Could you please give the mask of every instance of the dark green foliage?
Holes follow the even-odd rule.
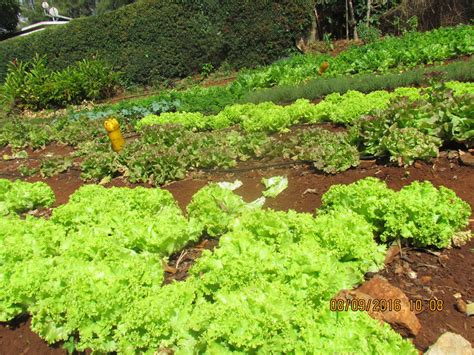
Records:
[[[250,1],[220,1],[206,0],[208,14],[218,23],[222,33],[224,44],[223,50],[228,61],[237,67],[252,66],[259,64],[267,64],[282,56],[283,52],[294,45],[294,39],[303,34],[309,25],[309,16],[311,12],[310,2],[303,0],[288,0],[272,1],[268,0]]]
[[[359,36],[359,37],[365,44],[374,42],[378,39],[379,39],[381,35],[381,31],[377,28],[373,26],[369,26],[364,22],[362,22],[357,25],[357,32]]]
[[[167,78],[183,77],[200,71],[205,63],[216,67],[227,58],[229,63],[239,66],[251,66],[270,62],[285,53],[293,44],[295,33],[309,24],[309,14],[302,5],[297,5],[291,0],[247,2],[234,1],[222,3],[209,0],[198,1],[192,4],[178,0],[164,1],[145,0],[102,15],[73,20],[66,25],[48,29],[25,37],[12,39],[0,43],[0,79],[6,76],[6,64],[15,58],[25,60],[37,53],[47,55],[48,63],[55,69],[62,69],[79,60],[97,57],[110,63],[118,70],[122,70],[130,83],[155,83]]]
[[[6,32],[14,31],[18,23],[18,17],[20,9],[19,4],[17,0],[0,0],[0,36],[4,30]]]

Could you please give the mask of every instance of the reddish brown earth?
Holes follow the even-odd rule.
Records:
[[[432,164],[418,163],[408,168],[389,167],[380,165],[373,161],[363,161],[359,167],[336,175],[329,175],[317,172],[307,166],[302,165],[290,166],[284,168],[250,169],[249,165],[243,165],[231,172],[195,173],[184,180],[172,183],[163,187],[170,191],[184,210],[194,193],[209,182],[242,180],[243,186],[236,190],[248,202],[261,196],[262,189],[261,178],[285,174],[289,180],[289,187],[275,198],[267,201],[267,207],[279,210],[293,209],[300,212],[312,212],[320,206],[322,196],[331,185],[343,183],[347,184],[368,176],[374,176],[386,181],[391,188],[398,189],[416,180],[430,180],[435,186],[443,185],[454,190],[457,194],[474,208],[474,168],[460,165],[454,155],[450,161],[445,154]],[[405,249],[380,273],[394,285],[402,289],[411,300],[423,299],[424,311],[417,315],[422,327],[421,332],[413,340],[418,349],[425,351],[444,331],[451,331],[461,335],[474,344],[474,317],[469,318],[455,308],[454,294],[460,293],[465,301],[474,301],[474,240],[465,246],[433,254],[434,251]],[[8,324],[0,324],[0,354],[43,354],[66,353],[61,349],[50,347],[29,329],[29,321],[27,317]],[[210,239],[191,246],[171,257],[166,269],[165,282],[186,279],[188,269],[204,249],[213,249],[218,241]],[[31,177],[29,181],[41,180],[47,182],[55,191],[57,198],[57,204],[65,203],[73,192],[84,183],[79,178],[79,171],[73,170],[51,178]],[[0,162],[0,177],[17,178],[16,161]],[[443,311],[429,311],[429,300],[438,299],[443,301]],[[119,177],[105,186],[137,186],[128,183]],[[409,279],[407,271],[416,271],[417,279]],[[51,147],[47,151],[59,154],[62,149]],[[35,158],[45,153],[42,152],[29,155]],[[63,155],[71,152],[62,150]],[[473,229],[472,219],[469,227]],[[6,150],[0,150],[3,155]]]

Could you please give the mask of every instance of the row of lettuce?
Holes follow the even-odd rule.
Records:
[[[106,181],[117,176],[123,176],[131,182],[150,182],[157,185],[184,178],[189,172],[202,169],[228,169],[236,166],[239,161],[256,160],[266,163],[272,159],[310,163],[317,169],[329,173],[337,173],[358,165],[360,157],[387,158],[400,166],[412,164],[416,159],[428,160],[437,156],[441,147],[448,144],[472,146],[474,138],[474,84],[451,82],[446,84],[438,83],[428,89],[400,88],[392,92],[379,91],[368,94],[349,92],[343,95],[332,94],[316,105],[302,99],[288,106],[279,106],[272,103],[236,105],[229,106],[216,115],[206,116],[199,113],[170,113],[147,116],[133,126],[124,125],[126,135],[131,137],[119,155],[112,151],[100,121],[58,119],[51,122],[36,124],[21,120],[13,120],[5,123],[0,129],[0,144],[19,149],[26,147],[38,148],[52,142],[58,142],[76,147],[75,157],[50,157],[42,160],[39,166],[31,168],[25,151],[14,154],[11,158],[27,158],[19,170],[24,175],[31,175],[38,171],[44,176],[51,176],[78,165],[85,181]],[[335,131],[309,125],[324,122],[342,125]]]
[[[177,353],[263,353],[280,352],[323,353],[344,352],[398,354],[417,353],[412,344],[404,340],[389,327],[371,319],[365,312],[330,312],[330,301],[339,290],[350,288],[362,281],[365,273],[382,268],[386,247],[383,242],[401,239],[417,246],[449,246],[453,235],[467,225],[471,210],[453,191],[442,187],[438,189],[427,182],[415,182],[396,193],[378,179],[368,178],[349,185],[334,185],[323,197],[323,205],[315,214],[273,211],[247,204],[238,194],[212,183],[196,193],[187,207],[187,218],[181,211],[168,191],[157,189],[104,188],[96,185],[83,186],[73,194],[67,204],[53,209],[51,219],[30,217],[20,218],[16,213],[43,206],[50,206],[55,196],[46,184],[0,181],[0,228],[0,321],[8,321],[23,313],[32,315],[31,328],[49,343],[63,341],[67,349],[131,354],[173,350]],[[212,252],[206,250],[191,269],[186,281],[164,284],[163,264],[168,256],[205,235],[219,238],[219,247]]]
[[[327,95],[321,102],[314,104],[305,99],[301,99],[287,106],[282,106],[269,102],[258,104],[237,104],[228,106],[215,115],[205,115],[199,112],[169,112],[158,115],[147,115],[137,122],[136,126],[138,130],[144,126],[160,124],[180,124],[189,129],[196,131],[212,130],[226,128],[231,126],[238,125],[245,131],[249,132],[264,131],[271,132],[284,131],[295,124],[329,122],[348,125],[353,123],[363,115],[377,109],[382,110],[388,108],[391,101],[405,97],[410,101],[427,100],[433,92],[433,88],[429,90],[418,88],[401,87],[391,92],[380,90],[366,94],[351,90],[344,94],[334,93]],[[474,95],[474,83],[448,82],[444,85],[458,96],[469,94]]]

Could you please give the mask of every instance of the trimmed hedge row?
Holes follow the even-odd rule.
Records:
[[[27,60],[32,58],[35,53],[46,55],[49,65],[54,69],[63,69],[79,60],[96,57],[111,63],[115,68],[125,73],[125,79],[132,83],[146,84],[169,78],[183,77],[200,70],[204,64],[209,63],[217,66],[226,60],[233,66],[251,66],[268,63],[282,56],[294,43],[294,38],[307,29],[311,20],[308,0],[293,1],[289,0],[231,1],[222,3],[214,0],[199,0],[194,2],[174,0],[144,0],[103,15],[77,19],[65,25],[47,29],[41,32],[0,42],[0,82],[6,77],[6,64],[13,59]]]

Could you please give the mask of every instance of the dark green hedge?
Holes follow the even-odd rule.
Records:
[[[308,0],[246,1],[229,1],[207,0],[188,1],[170,0],[144,0],[103,15],[73,20],[68,24],[48,29],[25,37],[15,38],[0,42],[0,81],[6,76],[6,63],[14,59],[27,60],[37,53],[46,55],[50,66],[55,69],[61,69],[81,59],[96,57],[109,62],[118,70],[123,71],[127,80],[131,83],[144,84],[168,78],[183,77],[200,70],[204,64],[209,63],[217,66],[225,60],[235,67],[265,64],[283,56],[294,44],[294,39],[310,25],[310,9]]]

